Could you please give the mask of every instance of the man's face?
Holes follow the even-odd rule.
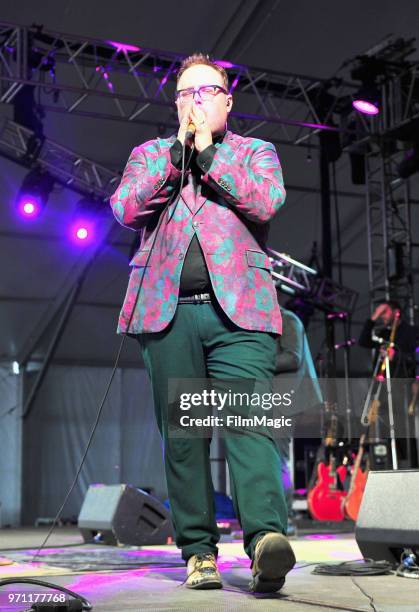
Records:
[[[196,94],[193,99],[185,104],[181,104],[180,100],[176,100],[179,122],[181,122],[186,113],[189,113],[193,101],[205,113],[208,124],[211,130],[212,134],[220,133],[225,129],[227,118],[232,106],[232,95],[227,95],[220,91],[209,100],[201,100],[200,96]],[[190,67],[183,73],[177,85],[177,90],[186,89],[192,87],[198,87],[202,85],[218,85],[225,88],[221,74],[215,69],[210,66],[198,64]]]

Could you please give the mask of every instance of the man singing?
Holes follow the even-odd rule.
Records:
[[[172,404],[168,405],[168,380],[210,378],[212,386],[226,379],[271,380],[274,373],[277,335],[281,333],[281,316],[270,272],[271,266],[265,248],[270,219],[277,213],[285,198],[281,168],[274,146],[261,140],[237,135],[226,129],[227,118],[233,103],[225,70],[203,54],[195,54],[183,61],[177,76],[176,103],[180,125],[177,137],[151,140],[133,149],[120,184],[111,201],[113,212],[122,225],[142,232],[141,246],[131,262],[132,270],[126,297],[120,316],[118,332],[138,335],[144,361],[151,381],[156,417],[163,440],[166,478],[177,544],[187,565],[186,587],[197,589],[222,588],[216,561],[218,536],[209,458],[209,438],[173,437],[168,433]],[[274,440],[261,432],[248,430],[224,439],[235,509],[244,532],[244,548],[251,561],[252,574],[251,591],[272,592],[280,589],[295,563],[294,553],[286,538],[287,510],[281,481],[280,458]],[[186,145],[186,161],[193,152],[179,199],[172,198],[181,185],[182,152]],[[188,136],[187,132],[194,132],[193,144]]]

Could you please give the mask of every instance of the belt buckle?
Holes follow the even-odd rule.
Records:
[[[194,294],[193,299],[193,303],[196,304],[200,303],[201,299],[201,294]]]

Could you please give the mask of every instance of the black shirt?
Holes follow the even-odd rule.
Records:
[[[211,287],[211,282],[202,250],[197,235],[195,233],[190,243],[183,266],[180,283],[179,295],[188,295],[198,293],[206,293],[210,291]],[[216,148],[214,143],[197,155],[195,150],[191,155],[190,149],[187,145],[185,155],[185,163],[191,157],[189,167],[193,182],[195,193],[200,189],[201,176],[209,170],[216,152]],[[182,165],[182,143],[177,139],[170,149],[171,161],[176,168],[181,169]],[[221,142],[225,133],[215,138],[215,142]]]

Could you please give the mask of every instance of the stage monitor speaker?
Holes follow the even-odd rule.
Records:
[[[404,548],[409,548],[419,555],[419,470],[381,470],[369,472],[367,481],[355,529],[355,535],[357,543],[364,558],[370,558],[374,560],[385,560],[398,565]]]
[[[158,500],[144,491],[127,484],[119,484],[115,485],[91,485],[87,492],[78,519],[78,526],[83,536],[85,542],[93,542],[111,545],[123,544],[141,546],[147,545],[166,544],[169,538],[173,538],[173,530],[169,510]]]

